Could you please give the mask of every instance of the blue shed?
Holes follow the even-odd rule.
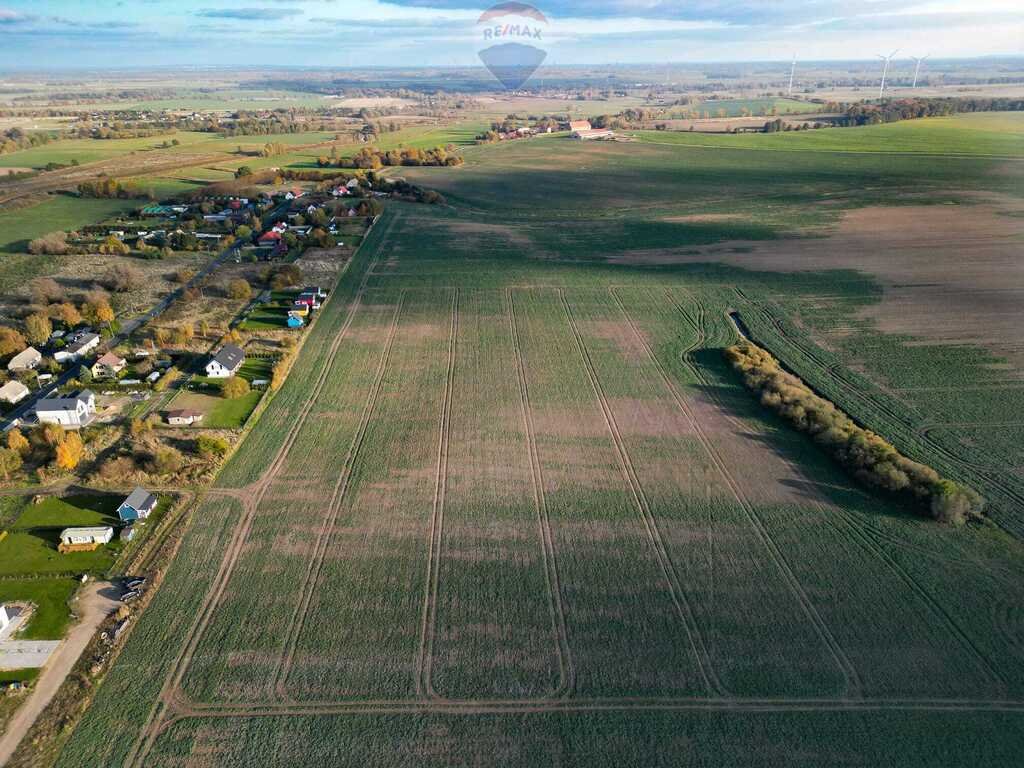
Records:
[[[295,315],[290,314],[287,319],[287,324],[289,328],[299,328],[303,326],[304,322],[302,318]]]
[[[132,492],[118,508],[117,512],[121,520],[127,522],[146,518],[157,506],[157,497],[141,487],[136,487]]]

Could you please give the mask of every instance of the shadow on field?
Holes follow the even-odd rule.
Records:
[[[749,429],[741,423],[735,424],[734,434],[741,438],[758,444],[786,462],[794,465],[805,477],[799,478],[785,477],[776,479],[781,484],[796,491],[810,501],[825,501],[859,515],[897,517],[921,520],[921,514],[914,499],[899,500],[860,485],[809,437],[797,431],[779,416],[761,406],[754,395],[744,388],[738,376],[724,361],[723,348],[705,348],[692,353],[693,362],[720,383],[701,384],[696,387],[702,399],[730,417],[752,423]]]

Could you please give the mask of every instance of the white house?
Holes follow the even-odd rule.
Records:
[[[57,362],[76,361],[97,347],[100,342],[100,335],[93,333],[86,333],[73,343],[64,349],[58,351],[54,354],[54,358]]]
[[[40,423],[52,423],[71,428],[77,428],[85,426],[90,423],[96,412],[95,397],[91,391],[85,390],[64,397],[56,397],[44,398],[38,401],[35,406],[36,416]]]
[[[41,353],[33,347],[30,346],[20,352],[11,359],[8,364],[8,371],[17,372],[31,370],[35,369],[41,361],[42,357]]]
[[[109,543],[113,537],[113,528],[109,526],[99,526],[95,527],[88,527],[68,528],[63,530],[60,535],[61,544],[68,546],[97,545]]]
[[[236,345],[226,344],[221,349],[207,364],[205,368],[207,376],[214,378],[227,378],[236,374],[244,362],[245,358],[243,350]]]
[[[19,402],[29,394],[29,390],[25,385],[20,382],[12,380],[4,384],[0,389],[0,401],[12,404]]]

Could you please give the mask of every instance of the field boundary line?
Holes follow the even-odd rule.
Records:
[[[159,732],[161,719],[166,715],[168,704],[181,698],[179,690],[187,670],[231,576],[247,537],[260,502],[299,434],[311,409],[325,382],[338,348],[360,306],[368,284],[370,268],[379,260],[381,249],[401,214],[397,212],[389,217],[376,250],[364,273],[351,304],[345,321],[333,340],[325,364],[271,464],[262,477],[246,489],[253,493],[253,497],[243,502],[240,517],[201,607],[188,631],[187,640],[169,670],[164,684],[147,720],[126,756],[125,766],[142,765]]]
[[[284,653],[272,679],[272,690],[280,699],[289,700],[285,685],[291,670],[299,639],[305,624],[325,558],[328,544],[343,501],[347,492],[352,470],[359,453],[382,387],[382,383],[388,366],[400,316],[405,302],[406,292],[403,288],[395,306],[385,343],[375,373],[374,381],[366,398],[358,427],[348,450],[337,481],[333,487],[327,510],[303,584],[300,601],[290,621],[287,632]]]
[[[535,509],[541,540],[541,545],[554,637],[556,645],[560,676],[559,684],[552,693],[552,697],[559,698],[571,696],[575,688],[575,671],[568,639],[567,623],[561,590],[561,585],[547,505],[542,466],[537,445],[525,361],[518,330],[513,288],[507,287],[505,293],[508,310],[510,336],[516,359],[516,370],[520,393],[520,403],[530,467]]]
[[[771,535],[753,506],[704,431],[696,416],[675,385],[669,379],[669,385],[680,408],[692,423],[699,441],[716,467],[750,522],[754,533],[764,546],[798,602],[845,679],[847,690],[859,698],[861,694],[862,684],[856,669],[807,595],[780,548]],[[665,294],[670,304],[695,331],[695,340],[681,354],[681,362],[693,372],[697,380],[710,391],[707,380],[691,358],[692,351],[703,342],[705,335],[702,318],[704,314],[703,306],[693,299],[699,314],[696,321],[689,316],[673,296],[670,289],[666,289]],[[718,408],[722,407],[715,397]]]
[[[439,418],[439,427],[437,465],[430,529],[430,544],[424,593],[420,643],[416,664],[416,695],[432,698],[441,698],[434,689],[431,681],[439,583],[439,575],[447,484],[452,397],[454,383],[457,348],[459,291],[455,289],[452,295],[446,379]]]
[[[597,399],[617,454],[620,466],[663,575],[667,583],[670,596],[679,617],[705,687],[710,691],[723,694],[728,693],[715,674],[695,623],[692,609],[681,586],[676,568],[667,549],[643,488],[618,428],[614,415],[601,385],[588,350],[574,318],[571,307],[562,288],[558,288],[558,293],[568,325],[582,360],[593,392]]]

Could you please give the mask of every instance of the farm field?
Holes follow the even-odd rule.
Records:
[[[898,328],[900,305],[942,321],[940,307],[889,264],[917,252],[871,215],[901,203],[939,233],[923,255],[944,275],[969,247],[982,249],[962,283],[1006,267],[1021,232],[1011,212],[1024,202],[1020,161],[954,156],[928,162],[847,150],[871,141],[846,128],[842,150],[793,153],[645,144],[587,146],[554,138],[467,149],[462,169],[409,169],[408,177],[445,193],[450,207],[390,203],[326,302],[290,375],[195,511],[175,563],[60,758],[60,766],[340,765],[911,765],[999,766],[1014,762],[1024,744],[1024,547],[1024,489],[1011,409],[1020,373],[1006,337],[944,319],[942,340]],[[956,529],[927,520],[910,502],[865,491],[802,436],[760,407],[725,364],[721,350],[738,339],[728,312],[808,383],[909,455],[983,492],[991,519]],[[952,236],[970,213],[1004,228]],[[1006,424],[992,434],[974,424]]]

